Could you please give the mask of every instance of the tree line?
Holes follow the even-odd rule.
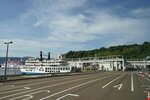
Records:
[[[150,42],[144,42],[144,43],[140,45],[141,44],[125,45],[111,46],[108,48],[103,47],[99,49],[90,50],[82,51],[70,51],[67,53],[65,55],[66,58],[78,58],[89,57],[93,57],[98,56],[96,57],[103,56],[108,56],[121,55],[128,59],[142,59],[147,57],[150,56]]]

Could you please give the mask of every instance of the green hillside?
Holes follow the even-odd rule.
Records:
[[[150,56],[150,42],[144,42],[141,46],[140,44],[126,45],[112,46],[108,48],[101,47],[103,48],[98,49],[83,51],[70,51],[67,53],[65,55],[66,58],[75,58],[90,57],[94,57],[95,55],[98,56],[108,56],[119,55],[123,55],[125,58],[130,59],[139,59],[143,58],[141,59],[148,57],[146,56]]]

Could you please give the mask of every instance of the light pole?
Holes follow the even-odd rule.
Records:
[[[4,80],[8,79],[7,78],[6,76],[7,66],[8,56],[8,52],[9,44],[10,44],[14,43],[12,41],[10,42],[4,42],[4,44],[8,44],[7,45],[6,58],[5,63],[5,67]]]

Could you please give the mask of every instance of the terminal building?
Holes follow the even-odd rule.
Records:
[[[123,71],[134,70],[146,68],[150,68],[150,59],[134,60],[126,60],[123,56],[119,55],[115,55],[117,56],[109,56],[97,57],[93,57],[77,58],[72,58],[72,59],[70,58],[65,60],[68,60],[69,65],[75,68],[82,70],[91,70],[106,71]]]
[[[125,61],[123,56],[107,56],[103,57],[95,57],[83,58],[73,59],[69,59],[68,64],[69,62],[70,66],[72,66],[82,70],[92,70],[107,71],[124,71],[125,69]]]

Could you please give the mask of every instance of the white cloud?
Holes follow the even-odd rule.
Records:
[[[143,35],[147,34],[148,26],[148,20],[150,19],[138,19],[126,18],[122,18],[104,13],[105,14],[97,14],[93,20],[93,18],[89,19],[92,20],[92,23],[86,23],[87,18],[85,16],[81,18],[80,19],[79,15],[75,16],[63,16],[63,18],[57,18],[57,20],[53,20],[50,24],[49,26],[52,31],[52,35],[51,33],[49,37],[50,40],[63,41],[67,41],[82,42],[86,42],[90,40],[98,39],[99,38],[98,35],[102,34],[107,35],[111,34],[112,35],[117,35],[115,36],[122,34],[122,39],[126,39],[125,36],[130,36],[127,40],[129,41],[138,39],[138,37]],[[62,17],[61,14],[60,16]],[[117,41],[117,36],[116,39]],[[126,43],[125,41],[124,43]]]
[[[52,51],[56,53],[56,52],[55,51],[59,52],[63,53],[61,52],[68,52],[68,48],[69,50],[74,49],[74,50],[77,49],[83,49],[82,46],[83,48],[82,44],[78,45],[75,44],[73,45],[66,43],[57,42],[53,42],[42,40],[44,41],[40,40],[32,40],[16,39],[0,39],[0,43],[1,49],[0,48],[1,53],[0,51],[0,56],[5,56],[5,54],[4,54],[6,51],[6,44],[5,46],[4,42],[13,41],[13,44],[10,44],[9,51],[11,51],[11,54],[9,55],[14,56],[37,56],[39,52],[39,51],[43,50],[41,51],[47,52]],[[52,54],[54,57],[58,54]],[[56,50],[54,51],[52,50]]]
[[[136,17],[150,17],[150,8],[139,8],[132,10],[131,13]]]
[[[91,35],[87,33],[85,33],[85,30],[89,30],[86,28],[88,28],[86,22],[85,24],[86,17],[83,15],[82,14],[74,16],[64,15],[61,14],[60,16],[60,14],[56,16],[56,19],[50,22],[49,25],[50,30],[52,30],[52,34],[49,34],[51,35],[47,38],[50,40],[66,41],[81,42],[86,42],[87,40],[91,40],[95,38],[95,36],[93,35]]]
[[[140,35],[138,34],[144,35],[146,31],[144,30],[149,27],[145,25],[148,24],[147,20],[140,19],[126,18],[122,18],[116,15],[110,14],[103,9],[98,10],[92,11],[87,12],[93,16],[94,17],[90,17],[87,15],[85,15],[79,11],[78,13],[71,13],[72,9],[80,7],[85,6],[86,2],[86,0],[81,0],[81,2],[77,2],[73,0],[70,1],[60,0],[56,2],[45,1],[47,2],[40,1],[39,5],[36,5],[34,10],[35,10],[38,19],[36,23],[33,25],[37,26],[41,24],[49,28],[49,34],[48,38],[49,40],[65,42],[71,41],[74,42],[86,42],[90,40],[98,39],[98,35],[101,34],[106,34],[104,35],[111,34],[121,34],[125,36],[128,35],[133,34],[131,39],[135,39]],[[142,12],[146,10],[140,10]],[[134,11],[137,12],[139,11]],[[147,28],[142,28],[145,27]]]
[[[20,31],[27,33],[26,37],[35,36],[33,35],[29,35],[27,32],[37,35],[39,35],[39,33],[43,34],[43,37],[37,38],[39,37],[33,38],[37,40],[21,39],[14,38],[13,40],[14,42],[14,46],[12,46],[13,50],[20,51],[18,52],[25,51],[32,55],[33,51],[36,56],[35,52],[42,50],[55,49],[60,49],[63,51],[71,50],[86,49],[87,48],[83,48],[88,45],[87,42],[92,41],[98,41],[98,42],[103,38],[100,36],[104,36],[108,42],[107,44],[108,46],[112,45],[123,44],[127,44],[125,43],[136,41],[136,42],[149,40],[149,23],[150,21],[149,14],[150,9],[149,8],[141,9],[136,9],[128,12],[132,12],[132,17],[120,17],[117,13],[113,13],[113,10],[120,8],[124,9],[119,5],[111,7],[111,6],[106,9],[105,9],[101,7],[94,6],[90,6],[91,1],[89,4],[88,0],[35,0],[33,5],[27,12],[23,14],[20,18],[23,28],[20,28]],[[133,18],[133,16],[147,16],[147,18],[146,19],[142,18]],[[112,39],[108,38],[108,36],[111,37],[112,35]],[[108,1],[106,0],[102,0],[102,2]],[[40,29],[40,32],[38,31],[36,29]],[[0,39],[1,40],[3,40],[8,41],[4,39]],[[4,50],[5,48],[1,49]]]
[[[38,21],[32,26],[36,27],[42,24],[42,22]]]
[[[55,1],[47,0],[39,0],[34,3],[34,7],[30,11],[30,13],[28,17],[33,16],[37,18],[37,20],[33,26],[39,28],[43,26],[48,28],[47,34],[49,35],[45,38],[47,41],[55,42],[59,43],[59,42],[68,44],[64,46],[66,46],[72,44],[72,42],[81,43],[85,43],[88,41],[101,39],[102,38],[98,36],[101,35],[110,35],[114,36],[115,35],[114,39],[108,40],[109,41],[114,41],[109,43],[108,45],[115,44],[125,44],[131,41],[139,41],[139,37],[145,39],[143,38],[147,39],[144,34],[147,34],[148,26],[149,22],[148,24],[149,19],[142,19],[126,18],[120,17],[113,13],[112,7],[106,9],[100,8],[91,8],[81,9],[77,11],[74,11],[74,9],[85,7],[88,1],[86,0],[77,1],[73,0],[59,0]],[[137,10],[131,11],[135,14],[142,14],[142,12],[147,11],[149,10],[147,9],[143,9],[141,10]],[[118,5],[116,8],[113,5],[113,9],[118,9]],[[87,15],[85,14],[83,13],[87,13]]]

